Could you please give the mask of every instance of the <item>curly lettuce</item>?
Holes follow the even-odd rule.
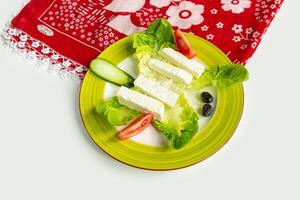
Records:
[[[150,54],[157,54],[158,50],[162,48],[167,47],[175,48],[175,40],[174,38],[172,26],[167,20],[163,19],[157,19],[157,20],[151,23],[145,32],[139,32],[134,34],[133,39],[133,46],[136,50],[136,54],[140,53],[141,52],[145,52],[145,51]]]
[[[225,88],[235,84],[240,83],[249,79],[249,75],[248,71],[243,65],[235,64],[224,64],[222,65],[212,66],[205,71],[199,79],[193,81],[193,88],[198,89],[199,89],[210,86],[214,86],[218,88]]]
[[[131,121],[141,115],[140,114],[140,113],[125,106],[121,105],[118,101],[117,97],[113,97],[113,98],[107,100],[99,104],[96,108],[97,113],[98,113],[106,117],[107,120],[111,125],[116,126],[126,125]]]
[[[194,136],[197,132],[199,127],[198,126],[198,122],[199,118],[197,114],[194,110],[189,104],[186,98],[182,94],[178,101],[176,106],[172,108],[166,108],[164,119],[162,121],[154,120],[153,123],[154,127],[160,131],[164,135],[165,135],[168,140],[168,145],[173,148],[179,149],[185,146]]]

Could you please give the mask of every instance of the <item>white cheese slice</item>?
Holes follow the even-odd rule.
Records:
[[[123,105],[127,106],[127,107],[143,113],[153,113],[154,117],[159,120],[162,120],[164,113],[164,104],[158,100],[133,90],[126,87],[122,86],[118,92],[117,95],[118,100],[121,105]]]
[[[152,80],[141,75],[139,75],[137,79],[134,82],[135,87],[136,87],[141,90],[148,95],[159,100],[167,105],[171,107],[175,106],[176,103],[179,97],[179,95],[171,90],[159,85],[160,84]]]
[[[204,66],[199,62],[193,59],[189,59],[185,56],[179,52],[171,48],[164,48],[159,51],[159,54],[166,59],[171,63],[176,66],[181,68],[190,73],[195,77],[197,78],[200,77],[205,70],[205,66]]]
[[[167,63],[164,62],[157,59],[149,59],[148,63],[149,67],[155,71],[164,75],[171,79],[172,79],[177,82],[181,82],[187,84],[185,85],[189,85],[191,82],[193,78],[193,76],[189,73],[184,70]]]

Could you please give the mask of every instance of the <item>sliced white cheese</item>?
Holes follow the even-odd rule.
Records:
[[[187,84],[188,86],[191,82],[193,78],[193,76],[189,73],[184,70],[167,63],[164,62],[157,59],[149,59],[148,63],[149,67],[155,71],[164,75],[171,79],[172,79],[177,82],[181,82]]]
[[[139,75],[137,79],[134,82],[135,87],[136,87],[141,90],[148,95],[159,100],[167,105],[171,107],[175,106],[176,103],[179,97],[179,95],[171,90],[159,85],[160,84],[152,80],[141,75]]]
[[[144,113],[149,113],[149,112],[153,113],[154,117],[159,120],[163,119],[164,111],[164,104],[158,100],[133,90],[126,87],[122,86],[119,91],[118,90],[117,96],[119,103],[137,111]]]
[[[171,63],[176,66],[181,68],[192,74],[193,76],[197,78],[200,77],[205,70],[205,66],[204,66],[199,62],[193,59],[189,59],[185,56],[179,52],[171,48],[164,48],[159,51],[159,54],[166,59]]]

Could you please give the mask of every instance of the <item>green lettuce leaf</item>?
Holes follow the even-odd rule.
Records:
[[[166,47],[175,47],[175,40],[174,38],[172,26],[169,21],[168,21],[164,19],[157,19],[157,20],[150,24],[147,30],[146,31],[147,34],[151,34],[155,36],[156,38],[157,48]]]
[[[169,142],[169,146],[174,148],[179,149],[186,145],[193,137],[197,133],[198,129],[198,120],[199,120],[198,116],[192,107],[188,103],[188,102],[182,94],[176,106],[172,108],[166,108],[164,119],[162,121],[154,120],[153,123],[154,127],[160,131],[161,133],[165,135]]]
[[[106,118],[111,125],[116,126],[126,125],[131,121],[136,118],[140,115],[138,112],[120,104],[119,103],[117,98],[115,97],[112,98],[107,100],[103,102],[96,107],[96,111],[100,114],[106,117]]]
[[[144,51],[148,52],[150,54],[157,54],[157,53],[160,48],[167,47],[175,48],[175,42],[173,34],[173,30],[171,25],[167,20],[163,19],[157,19],[157,20],[151,23],[145,32],[139,32],[134,34],[133,39],[133,48],[135,48],[137,53]]]
[[[204,72],[201,77],[193,82],[193,88],[198,89],[200,89],[209,86],[214,86],[219,88],[223,88],[228,87],[235,84],[240,83],[249,79],[249,75],[248,71],[243,65],[233,64],[225,64],[223,65],[219,65],[211,67]]]
[[[145,51],[151,54],[153,53],[156,47],[157,43],[155,35],[149,34],[145,32],[138,32],[140,33],[135,33],[133,37],[133,48],[137,49],[136,50],[136,53],[138,53],[142,51]]]

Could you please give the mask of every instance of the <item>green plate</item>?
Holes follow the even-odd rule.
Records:
[[[192,139],[190,143],[180,150],[175,150],[167,147],[151,146],[142,144],[131,140],[120,141],[114,136],[117,132],[116,128],[112,126],[95,111],[95,107],[103,100],[104,88],[106,83],[89,70],[86,75],[83,81],[80,93],[80,110],[84,126],[92,139],[101,149],[112,157],[124,163],[135,167],[152,170],[170,170],[177,169],[193,165],[209,157],[219,150],[232,136],[240,120],[242,114],[244,102],[244,97],[242,84],[235,85],[225,89],[217,90],[217,95],[218,99],[215,111],[213,116],[206,126]],[[207,66],[230,63],[230,60],[216,47],[210,43],[200,38],[189,34],[185,34],[197,53],[197,55]],[[132,37],[126,37],[107,48],[99,57],[107,59],[116,65],[134,53],[132,46]]]

